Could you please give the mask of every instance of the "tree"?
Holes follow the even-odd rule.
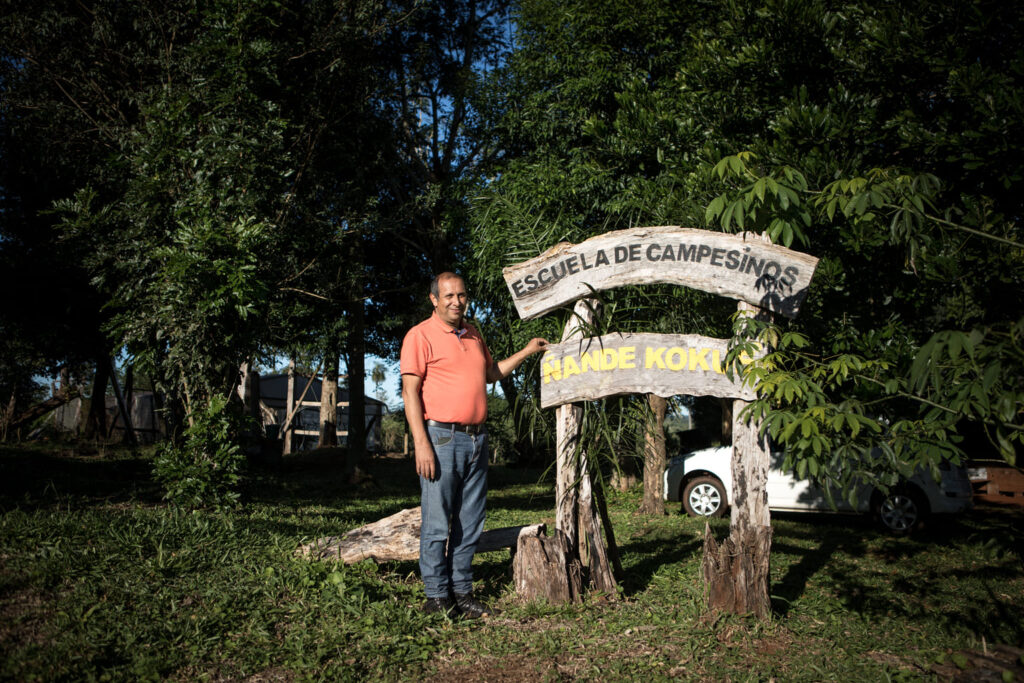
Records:
[[[508,310],[499,266],[534,255],[555,243],[626,225],[669,224],[761,233],[822,258],[805,305],[797,322],[736,321],[736,353],[755,340],[774,349],[762,364],[751,366],[761,394],[745,417],[760,417],[798,475],[828,480],[852,492],[858,479],[891,485],[899,475],[961,457],[964,437],[985,431],[1011,461],[1021,435],[1020,302],[1003,294],[1020,285],[1020,197],[1011,189],[1020,177],[1020,64],[1021,8],[993,3],[880,3],[774,2],[602,4],[532,0],[520,3],[516,24],[517,50],[498,79],[507,98],[495,98],[493,126],[507,151],[479,203],[476,245],[484,288],[496,310]],[[665,291],[659,298],[660,318],[679,329],[719,336],[733,324],[726,308]],[[623,304],[639,293],[623,292]]]
[[[387,21],[376,5],[349,6],[347,17],[326,1],[291,6],[250,2],[242,9],[223,2],[183,5],[101,2],[87,9],[72,3],[26,8],[12,14],[4,25],[12,139],[20,150],[34,142],[52,153],[43,155],[69,182],[30,205],[21,204],[32,221],[56,203],[60,228],[53,239],[74,247],[106,313],[106,348],[122,348],[152,375],[157,388],[169,398],[168,415],[180,414],[191,427],[190,453],[202,453],[194,439],[233,438],[231,430],[199,428],[196,417],[220,425],[219,411],[236,420],[236,410],[221,399],[232,395],[240,364],[274,342],[273,310],[300,293],[291,284],[308,265],[311,245],[323,244],[323,233],[306,227],[347,225],[366,206],[368,193],[357,193],[361,157],[346,154],[360,146],[339,133],[328,143],[322,133],[348,123],[348,134],[377,125],[366,84],[373,82],[371,65],[356,59],[377,21]],[[208,454],[229,452],[211,443]],[[329,220],[310,220],[329,211]]]
[[[663,515],[665,511],[663,488],[663,480],[666,464],[666,455],[664,422],[667,405],[667,400],[652,393],[646,396],[652,416],[646,422],[643,474],[644,480],[644,495],[640,511],[652,515]]]

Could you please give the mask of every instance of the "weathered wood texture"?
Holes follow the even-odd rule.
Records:
[[[633,228],[605,233],[578,244],[560,243],[534,259],[505,268],[503,274],[520,316],[524,319],[534,318],[591,293],[623,286],[661,283],[678,284],[748,302],[789,317],[795,317],[804,298],[818,260],[814,257],[761,241],[746,233],[736,235],[671,226]]]
[[[729,341],[698,335],[681,335],[638,333],[614,333],[596,337],[573,339],[549,346],[541,361],[541,407],[550,407],[576,401],[594,400],[609,396],[638,393],[650,393],[666,398],[676,395],[690,395],[753,399],[757,395],[752,387],[742,385],[735,376],[731,380],[724,370]]]
[[[410,561],[419,559],[419,545],[421,522],[421,509],[417,507],[404,510],[378,521],[350,531],[339,537],[324,537],[303,545],[296,550],[296,555],[313,559],[336,559],[348,565],[369,558],[378,562],[387,561]],[[547,528],[544,524],[488,529],[482,533],[475,552],[480,553],[516,547],[521,537],[542,536]]]
[[[608,557],[617,558],[617,551],[605,544],[604,526],[593,495],[586,449],[579,441],[581,432],[582,409],[579,405],[560,405],[556,411],[556,531],[564,536],[570,556],[574,559],[584,558],[590,567],[589,580],[597,590],[614,595],[616,583]],[[562,338],[564,344],[585,335],[600,312],[600,303],[595,299],[587,298],[576,302],[572,316],[564,328]],[[607,535],[611,544],[614,537],[609,527]]]
[[[578,534],[579,516],[578,509],[579,495],[577,485],[581,471],[580,460],[583,455],[578,443],[582,417],[582,407],[573,405],[561,405],[556,410],[556,528],[565,534],[570,548],[575,552],[578,547]],[[600,304],[596,299],[582,299],[575,304],[572,317],[567,321],[562,337],[563,343],[586,335],[600,311]]]
[[[753,614],[759,618],[767,618],[771,612],[767,589],[767,570],[769,563],[772,531],[770,526],[752,530],[740,536],[732,533],[720,544],[715,540],[710,527],[706,524],[702,563],[702,574],[705,584],[707,603],[710,610],[739,614]]]
[[[767,493],[767,480],[770,463],[770,452],[767,437],[760,434],[760,421],[755,419],[749,420],[743,411],[748,404],[742,400],[735,400],[732,409],[732,503],[729,538],[719,546],[707,530],[702,567],[710,609],[738,613],[752,613],[761,619],[770,615],[769,583],[770,579],[770,554],[772,533]],[[769,318],[770,313],[741,301],[737,306],[741,315]]]
[[[553,537],[538,536],[534,537],[524,536],[520,537],[513,564],[513,576],[517,594],[521,600],[528,602],[542,599],[552,604],[577,603],[582,593],[582,567],[564,534],[557,529]]]
[[[586,543],[585,552],[586,560],[589,566],[589,582],[596,590],[612,596],[616,595],[616,581],[610,563],[610,552],[617,554],[617,550],[610,551],[608,547],[614,543],[614,537],[609,526],[608,533],[608,545],[605,541],[603,520],[599,514],[594,497],[588,470],[584,469],[580,479],[580,492],[579,501],[582,538],[581,544]]]

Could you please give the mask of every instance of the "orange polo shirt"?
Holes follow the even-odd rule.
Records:
[[[457,331],[451,330],[434,311],[430,318],[413,327],[405,336],[400,354],[400,373],[418,376],[422,379],[421,394],[425,418],[443,422],[455,422],[463,424],[478,424],[484,422],[487,416],[486,393],[486,372],[493,363],[490,353],[476,328],[463,321],[463,328]]]

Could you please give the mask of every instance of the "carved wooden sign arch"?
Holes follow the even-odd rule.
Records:
[[[743,301],[791,318],[795,317],[805,296],[818,259],[744,234],[737,235],[670,226],[632,228],[604,233],[577,244],[561,243],[532,259],[503,269],[503,275],[521,318],[532,319],[587,295],[621,286],[663,283],[682,285]]]
[[[792,318],[797,314],[819,259],[745,234],[736,235],[670,226],[632,228],[600,234],[579,244],[561,243],[534,258],[502,270],[520,316],[528,320],[593,293],[622,286],[661,283],[678,284],[740,300]],[[629,393],[652,393],[665,397],[682,394],[753,400],[754,387],[744,386],[736,375],[731,380],[723,368],[729,341],[700,336],[614,333],[600,337],[576,338],[549,346],[542,361],[541,407],[547,407]]]

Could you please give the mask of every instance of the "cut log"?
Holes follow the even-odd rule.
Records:
[[[336,559],[348,565],[369,558],[378,562],[391,561],[411,561],[419,559],[419,544],[421,521],[421,509],[417,507],[404,510],[373,523],[354,529],[339,537],[324,537],[303,545],[296,550],[296,555],[313,559]],[[547,527],[543,524],[537,524],[486,530],[482,533],[477,545],[476,553],[488,552],[507,548],[514,549],[522,536],[543,536]]]
[[[582,566],[571,550],[565,534],[556,529],[554,537],[534,536],[520,536],[513,564],[513,574],[517,595],[524,601],[544,600],[552,604],[564,604],[578,601],[582,593]]]

